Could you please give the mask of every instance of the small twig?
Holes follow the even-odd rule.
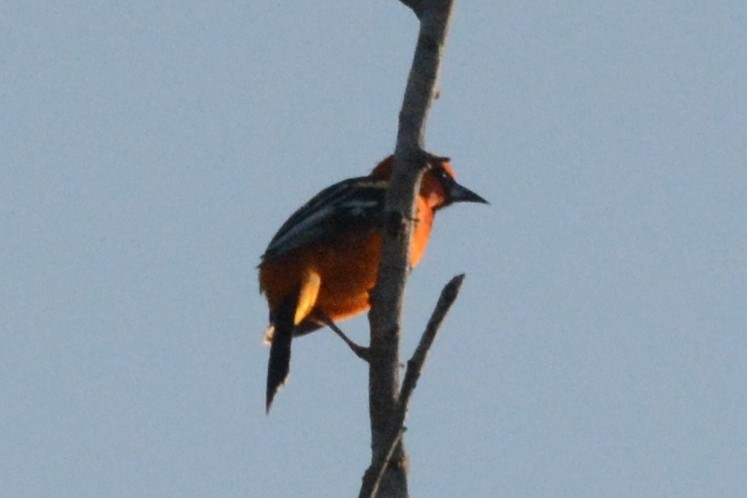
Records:
[[[465,276],[463,273],[452,278],[443,289],[425,330],[413,355],[407,363],[407,367],[395,413],[395,420],[399,419],[404,420],[410,397],[418,382],[428,353],[434,341],[443,320],[456,299]]]
[[[405,430],[404,423],[410,399],[422,372],[427,355],[446,315],[458,296],[459,291],[465,277],[464,273],[454,277],[444,286],[437,303],[413,355],[407,363],[407,367],[401,390],[392,415],[389,426],[387,451],[380,453],[380,457],[374,462],[365,473],[359,498],[374,498],[385,470]]]

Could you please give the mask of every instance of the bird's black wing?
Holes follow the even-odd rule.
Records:
[[[386,191],[389,183],[385,180],[376,180],[369,177],[360,177],[342,181],[323,190],[292,214],[273,237],[262,257],[262,262],[272,260],[302,246],[355,230],[366,231],[381,227]]]

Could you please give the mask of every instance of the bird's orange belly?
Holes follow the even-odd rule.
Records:
[[[260,286],[267,296],[271,309],[275,309],[287,296],[297,292],[304,270],[313,269],[321,276],[321,284],[314,308],[322,311],[330,318],[335,321],[343,320],[365,311],[370,307],[370,293],[376,283],[381,250],[382,239],[380,233],[372,232],[364,237],[359,235],[341,238],[332,243],[318,243],[287,254],[270,263],[263,263],[260,267]]]

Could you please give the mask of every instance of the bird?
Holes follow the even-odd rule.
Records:
[[[293,338],[328,326],[339,335],[358,356],[366,359],[367,348],[354,344],[335,324],[370,309],[370,295],[376,283],[382,252],[385,198],[394,165],[394,157],[390,155],[378,163],[369,175],[347,179],[325,188],[292,214],[272,238],[258,264],[260,289],[267,299],[269,310],[269,325],[265,333],[265,342],[270,343],[266,391],[266,412],[269,413],[274,397],[287,378],[290,370],[291,345]],[[488,203],[485,199],[457,182],[449,159],[430,155],[418,192],[409,263],[414,268],[423,256],[431,231],[435,212],[457,202]]]

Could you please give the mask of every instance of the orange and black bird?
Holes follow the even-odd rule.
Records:
[[[260,290],[266,295],[269,307],[269,326],[264,338],[271,343],[267,380],[266,407],[268,413],[276,392],[288,377],[292,338],[328,326],[340,335],[359,356],[364,356],[365,348],[355,345],[336,327],[335,323],[366,311],[370,306],[370,294],[376,284],[382,250],[385,197],[394,164],[393,156],[389,156],[379,163],[368,176],[347,179],[324,189],[291,215],[274,236],[261,258],[259,269]],[[436,211],[455,202],[471,202],[488,203],[483,198],[456,182],[454,171],[446,159],[431,159],[421,181],[410,256],[411,267],[418,264],[426,248]]]

